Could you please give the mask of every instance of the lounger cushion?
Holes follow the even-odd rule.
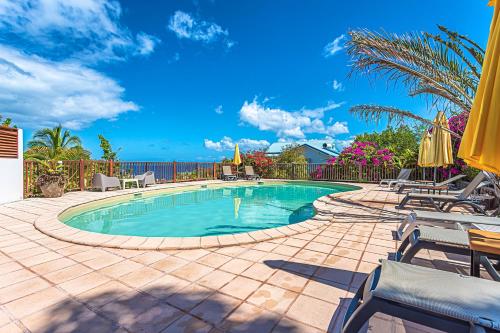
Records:
[[[422,240],[456,245],[460,245],[468,247],[469,243],[468,235],[466,231],[460,230],[448,229],[436,227],[428,226],[419,226],[419,230],[420,234],[419,238]]]
[[[376,287],[372,292],[373,296],[418,308],[485,327],[500,330],[500,283],[497,282],[419,266],[384,260],[381,265],[381,274]]]
[[[412,198],[422,199],[426,199],[430,198],[436,200],[449,201],[453,201],[458,200],[457,195],[434,194],[420,193],[413,193],[411,192],[407,194],[407,195]]]

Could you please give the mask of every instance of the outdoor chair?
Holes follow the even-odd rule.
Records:
[[[395,186],[395,188],[398,187],[398,193],[402,193],[406,190],[411,190],[415,189],[419,190],[436,191],[440,191],[443,189],[448,189],[449,185],[464,177],[465,177],[464,173],[459,175],[455,176],[444,181],[434,184],[430,183],[408,182],[401,183]]]
[[[469,229],[469,231],[448,229],[434,226],[421,226],[413,230],[413,232],[403,239],[395,255],[395,260],[405,263],[410,263],[419,251],[424,249],[444,252],[458,255],[471,256],[471,276],[479,277],[479,268],[481,263],[484,266],[491,277],[496,281],[500,281],[500,275],[498,271],[499,263],[494,264],[491,260],[500,261],[500,233],[488,231]],[[470,239],[470,234],[475,235],[474,245]],[[500,218],[497,225],[500,230]],[[484,225],[476,225],[480,228]]]
[[[147,185],[154,185],[156,184],[155,179],[154,172],[150,171],[148,171],[144,173],[145,174],[135,176],[134,179],[138,179],[139,185],[140,187],[141,185],[144,189]]]
[[[92,184],[92,188],[97,188],[101,190],[103,192],[108,188],[117,188],[115,187],[121,188],[120,180],[116,177],[110,177],[105,175],[101,173],[97,173],[93,175]]]
[[[413,170],[414,169],[402,169],[399,173],[396,179],[383,179],[379,182],[379,186],[386,185],[390,188],[399,182],[403,182],[410,181],[408,180]]]
[[[489,182],[482,183],[486,176],[484,172],[480,172],[476,176],[463,190],[454,194],[434,194],[410,192],[404,197],[398,206],[395,207],[398,209],[404,209],[407,203],[411,201],[417,200],[421,202],[426,202],[432,205],[437,211],[449,211],[456,206],[469,206],[475,211],[484,214],[486,214],[485,210],[478,204],[477,200],[471,200],[470,196],[472,195],[475,190],[482,186],[489,184]]]
[[[500,283],[493,281],[429,268],[391,261],[383,260],[380,265],[368,276],[356,293],[347,310],[343,324],[343,333],[357,333],[375,313],[382,313],[413,322],[442,331],[458,333],[489,332],[499,332],[500,325]]]
[[[245,166],[245,178],[248,180],[260,180],[261,178],[259,175],[255,174],[253,167],[254,166]]]
[[[237,180],[237,176],[232,173],[231,166],[229,166],[225,165],[227,166],[222,166],[222,174],[221,179],[227,181],[232,180],[236,181]]]

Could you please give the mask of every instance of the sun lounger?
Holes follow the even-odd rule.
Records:
[[[420,193],[408,192],[396,209],[404,209],[407,203],[411,201],[417,200],[421,202],[426,202],[432,205],[437,211],[448,211],[455,206],[462,205],[470,206],[477,212],[485,214],[484,210],[477,202],[473,201],[469,198],[477,188],[486,184],[487,183],[481,184],[485,178],[485,174],[481,171],[464,189],[456,194],[436,194]]]
[[[147,171],[147,172],[141,175],[137,175],[133,178],[136,179],[138,179],[139,185],[143,187],[144,188],[148,185],[154,185],[156,184],[155,179],[154,172],[150,171]]]
[[[396,179],[383,179],[380,181],[379,186],[386,185],[390,188],[394,185],[400,182],[408,181],[409,178],[413,169],[402,169],[399,173]]]
[[[470,225],[482,225],[483,227],[488,226],[496,226],[500,227],[500,218],[481,215],[475,215],[456,213],[448,213],[417,210],[413,210],[399,226],[397,231],[397,235],[400,240],[407,238],[409,234],[413,232],[414,229],[421,225],[438,226],[451,229],[458,229],[463,230],[468,229]]]
[[[500,325],[500,284],[494,281],[423,267],[390,261],[383,260],[380,266],[373,271],[358,290],[348,307],[343,324],[343,333],[357,333],[375,313],[382,313],[444,331],[458,333],[487,332],[499,332]]]
[[[246,179],[251,180],[260,180],[261,178],[259,175],[255,174],[253,167],[254,166],[245,166],[245,175]]]
[[[439,183],[434,184],[430,183],[409,182],[401,183],[395,186],[398,188],[398,193],[402,193],[406,190],[410,190],[414,189],[432,191],[439,191],[443,189],[443,188],[447,189],[449,185],[458,180],[466,176],[461,174],[456,176],[455,176],[444,181]]]
[[[101,190],[103,192],[108,188],[117,188],[115,187],[121,188],[120,180],[116,177],[110,177],[105,175],[101,173],[97,173],[93,176],[92,183],[92,188],[97,188]]]
[[[232,173],[231,166],[229,166],[225,165],[227,166],[222,166],[222,177],[221,175],[222,180],[237,180],[237,176]]]

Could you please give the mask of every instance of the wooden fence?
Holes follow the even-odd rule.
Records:
[[[220,178],[222,163],[204,162],[148,162],[81,160],[63,161],[63,168],[68,180],[67,179],[66,191],[82,191],[90,188],[93,174],[100,173],[121,178],[132,178],[147,171],[154,171],[157,183],[182,182],[200,180],[210,180]],[[254,170],[265,178],[279,179],[351,182],[378,182],[382,179],[395,178],[400,170],[396,168],[380,166],[336,165],[310,163],[305,164],[276,164],[261,170],[257,166]],[[44,172],[43,167],[40,163],[33,161],[24,161],[24,197],[38,196],[40,192],[36,185],[36,178]],[[412,179],[432,179],[432,170],[412,167],[416,170],[412,174]],[[244,168],[240,165],[239,172]],[[233,165],[233,172],[237,171]],[[442,179],[439,175],[438,181]]]

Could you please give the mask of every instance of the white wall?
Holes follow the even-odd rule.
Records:
[[[8,158],[0,158],[0,203],[4,203],[23,199],[23,133],[21,129],[18,130],[18,159]]]

